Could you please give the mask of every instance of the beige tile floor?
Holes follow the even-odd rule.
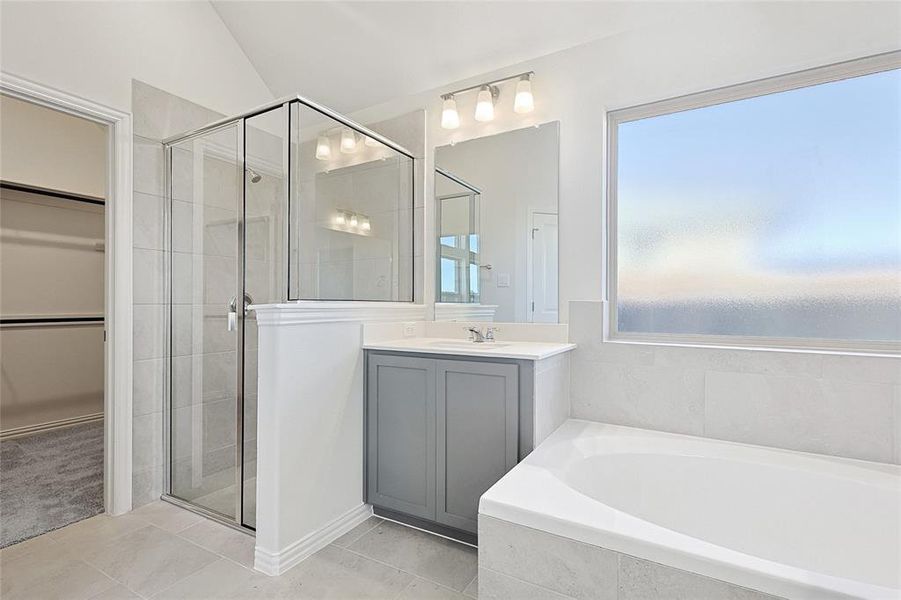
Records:
[[[280,577],[268,577],[252,570],[253,538],[169,504],[157,502],[117,518],[101,515],[0,550],[0,596],[4,600],[27,600],[212,599],[321,599],[466,600],[477,597],[477,556],[474,548],[373,517]]]

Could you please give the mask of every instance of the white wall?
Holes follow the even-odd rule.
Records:
[[[560,252],[561,320],[566,320],[569,300],[600,300],[604,298],[604,207],[605,111],[893,50],[901,48],[901,7],[895,3],[849,2],[778,2],[774,3],[687,3],[682,17],[667,24],[638,29],[461,81],[354,113],[357,120],[374,120],[423,106],[428,110],[427,157],[431,160],[436,146],[559,119],[560,123]],[[503,86],[494,121],[484,124],[473,121],[474,93],[457,98],[463,125],[454,131],[440,129],[441,93],[467,85],[533,69],[536,110],[525,118],[512,112],[513,84]],[[427,180],[427,225],[434,227],[432,182]],[[435,256],[432,231],[426,233],[426,256]],[[427,263],[425,285],[434,287],[434,264]]]
[[[571,339],[580,344],[572,357],[572,413],[574,417],[885,462],[901,462],[901,359],[814,353],[642,346],[602,342],[603,302],[605,298],[605,111],[899,49],[901,45],[901,5],[894,3],[836,2],[778,2],[774,3],[700,3],[687,6],[683,17],[665,25],[632,31],[386,104],[361,111],[356,117],[371,119],[421,106],[427,107],[429,160],[435,146],[553,120],[560,120],[560,253],[561,319],[570,323]],[[473,96],[458,98],[463,126],[454,132],[440,129],[441,92],[533,69],[536,111],[525,118],[512,114],[512,86],[503,87],[494,122],[479,125],[472,118]],[[434,201],[426,181],[426,256],[433,256]],[[427,262],[426,285],[434,285],[434,263]],[[433,298],[433,286],[425,298]]]
[[[131,108],[131,79],[137,79],[226,114],[236,113],[271,100],[271,93],[209,3],[203,2],[4,2],[0,11],[0,67],[4,71],[125,111]]]

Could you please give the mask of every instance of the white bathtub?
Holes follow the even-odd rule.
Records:
[[[574,420],[567,421],[530,455],[481,497],[480,514],[787,598],[900,598],[901,589],[901,467]]]

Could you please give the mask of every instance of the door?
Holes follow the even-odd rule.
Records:
[[[532,224],[530,240],[530,321],[535,322],[558,323],[558,214],[534,212],[532,216]]]
[[[242,124],[234,123],[170,146],[170,215],[169,244],[170,386],[168,424],[168,494],[236,522],[241,513],[239,486],[240,481],[237,402],[242,361],[243,287],[240,265],[242,261],[243,178],[241,152]]]
[[[367,405],[368,473],[368,501],[372,504],[430,520],[435,520],[436,409],[435,360],[413,357],[370,354],[368,361]]]
[[[477,534],[478,501],[483,493],[516,465],[518,449],[518,368],[515,364],[441,360],[437,362],[437,522]]]

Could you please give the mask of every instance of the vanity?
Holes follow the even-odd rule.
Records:
[[[476,343],[464,339],[417,337],[365,343],[365,413],[366,495],[376,514],[471,543],[476,541],[478,504],[480,496],[568,417],[569,352],[576,346],[560,342],[504,341]]]

